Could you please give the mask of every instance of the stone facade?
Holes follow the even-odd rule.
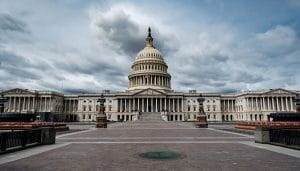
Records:
[[[131,68],[132,70],[128,77],[129,81],[128,90],[124,92],[112,92],[106,89],[101,93],[95,94],[88,94],[66,95],[60,93],[49,91],[35,91],[24,89],[14,89],[1,92],[8,100],[4,108],[4,112],[37,113],[39,114],[48,113],[56,116],[51,119],[62,121],[95,121],[95,117],[99,110],[99,104],[97,101],[103,93],[106,99],[105,108],[108,120],[115,121],[125,121],[136,120],[144,113],[152,113],[161,114],[162,119],[168,121],[194,121],[199,113],[199,106],[197,99],[201,96],[205,98],[204,105],[204,110],[207,116],[208,121],[214,122],[227,121],[263,121],[267,120],[270,113],[281,111],[295,111],[295,105],[293,101],[300,92],[282,89],[280,88],[261,91],[251,91],[232,94],[212,93],[200,93],[195,90],[191,90],[188,92],[176,92],[171,89],[171,76],[167,71],[168,67],[164,60],[162,54],[154,47],[150,27],[146,41],[146,46],[137,55]]]

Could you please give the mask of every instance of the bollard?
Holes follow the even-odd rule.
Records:
[[[270,134],[269,130],[270,131],[268,127],[257,126],[255,132],[254,136],[255,138],[255,142],[258,143],[270,143]]]
[[[55,128],[49,127],[43,127],[45,128],[41,128],[41,144],[44,145],[55,144],[56,133]]]

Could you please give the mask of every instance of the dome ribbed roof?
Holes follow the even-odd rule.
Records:
[[[163,62],[163,57],[160,51],[151,46],[146,46],[145,48],[140,51],[137,55],[135,59],[137,60],[148,59],[162,60]]]

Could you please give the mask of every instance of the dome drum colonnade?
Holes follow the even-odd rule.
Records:
[[[146,44],[145,48],[140,51],[137,55],[134,62],[131,67],[131,72],[129,76],[128,77],[129,81],[128,90],[138,90],[148,88],[168,90],[171,90],[171,86],[170,82],[171,78],[170,74],[167,71],[168,67],[163,58],[162,54],[154,47],[153,43],[153,39],[151,35],[151,30],[149,27],[148,31],[148,35],[146,39]]]

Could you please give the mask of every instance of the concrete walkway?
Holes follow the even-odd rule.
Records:
[[[213,126],[207,129],[194,128],[192,123],[151,121],[117,123],[109,125],[107,129],[96,129],[92,128],[85,131],[71,133],[57,136],[57,144],[48,146],[43,146],[1,156],[0,157],[1,170],[265,170],[299,170],[300,166],[300,151],[293,150],[269,145],[254,144],[253,136],[223,131]],[[180,153],[180,158],[172,160],[164,160],[144,159],[139,156],[142,152],[169,151]]]

